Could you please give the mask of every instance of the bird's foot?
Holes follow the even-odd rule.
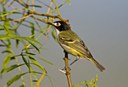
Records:
[[[70,72],[71,68],[69,67],[65,67],[61,69],[58,70],[62,72],[62,73],[66,73],[66,69],[68,69]]]

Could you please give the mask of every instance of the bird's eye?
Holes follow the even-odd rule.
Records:
[[[61,23],[57,22],[59,23],[54,23],[54,25],[58,27],[61,26]]]

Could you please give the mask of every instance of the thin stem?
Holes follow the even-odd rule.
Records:
[[[65,69],[66,73],[65,74],[67,78],[68,84],[69,87],[72,87],[72,83],[70,70],[68,62],[69,58],[68,60],[68,53],[64,51],[65,55],[64,62],[65,60]]]
[[[32,0],[32,6],[33,4],[32,9],[34,12],[35,10],[35,6],[34,8],[35,0]]]
[[[51,1],[49,6],[47,10],[47,14],[50,14],[50,11],[53,4],[53,2]]]
[[[38,81],[34,87],[42,87],[40,86],[42,81],[44,78],[46,74],[46,70],[45,73],[44,71]]]
[[[57,4],[55,0],[52,0],[55,6],[55,10],[56,8],[59,16],[61,15],[61,14]]]

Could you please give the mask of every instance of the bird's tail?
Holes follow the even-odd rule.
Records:
[[[93,58],[89,58],[89,60],[95,64],[98,69],[102,72],[102,71],[106,69],[98,62]]]

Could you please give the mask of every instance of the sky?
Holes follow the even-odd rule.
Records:
[[[127,69],[128,63],[127,64],[128,59],[128,55],[127,57],[128,51],[128,0],[71,0],[71,4],[63,6],[60,10],[61,10],[61,14],[63,18],[69,19],[70,24],[73,31],[77,33],[82,39],[85,43],[95,58],[97,60],[107,69],[103,72],[100,72],[92,63],[86,60],[80,60],[73,65],[71,67],[71,74],[72,80],[74,84],[79,82],[81,81],[94,79],[97,74],[99,78],[98,83],[98,87],[124,87],[127,85],[128,71],[128,67]],[[58,68],[63,68],[64,66],[63,55],[63,51],[61,47],[55,42],[51,35],[49,35],[49,38],[46,44],[44,44],[45,48],[46,49],[41,51],[41,52],[44,58],[52,62],[55,65],[41,64],[44,66],[48,72],[48,76],[44,77],[47,78],[42,82],[43,87],[52,87],[52,83],[55,87],[67,87],[67,81],[65,75],[59,71],[58,72]],[[70,56],[71,61],[69,59],[70,63],[76,57],[70,55],[69,58]]]

